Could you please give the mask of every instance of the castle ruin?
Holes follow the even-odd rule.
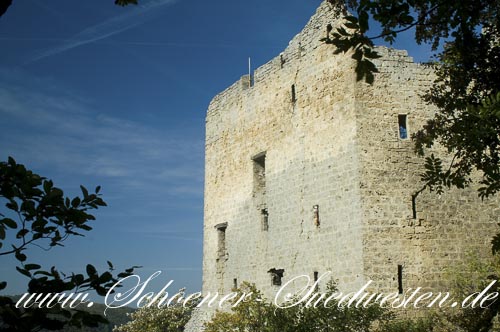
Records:
[[[325,0],[304,28],[281,54],[217,95],[210,104],[206,118],[206,141],[203,276],[203,292],[228,292],[243,281],[253,282],[271,299],[281,284],[299,275],[308,275],[313,279],[329,270],[338,281],[339,289],[349,291],[359,288],[371,279],[378,291],[392,292],[413,287],[440,287],[444,268],[462,260],[469,251],[488,254],[500,215],[498,200],[481,201],[474,188],[463,190],[452,189],[441,195],[424,191],[416,200],[411,197],[421,187],[420,174],[423,170],[423,159],[414,153],[411,134],[420,129],[435,110],[419,97],[426,92],[434,78],[432,68],[414,62],[407,52],[379,47],[382,58],[374,60],[379,70],[373,85],[356,80],[353,61],[348,54],[333,55],[334,47],[319,40],[326,35],[326,25],[338,23],[340,14]]]

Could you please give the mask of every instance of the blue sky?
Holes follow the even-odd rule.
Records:
[[[203,198],[204,126],[205,112],[212,97],[247,72],[248,56],[255,66],[265,63],[284,49],[292,37],[301,30],[320,2],[316,0],[271,1],[257,0],[250,2],[221,0],[212,2],[197,0],[139,0],[140,6],[117,7],[112,0],[70,1],[64,0],[16,0],[0,21],[0,158],[5,161],[9,155],[36,172],[51,179],[70,196],[78,194],[80,183],[91,189],[101,184],[103,197],[109,206],[96,211],[97,220],[85,238],[70,238],[64,247],[45,252],[35,248],[30,248],[30,261],[43,263],[44,267],[55,265],[62,271],[82,272],[88,262],[103,270],[108,259],[119,269],[135,265],[144,266],[138,272],[143,278],[160,269],[164,272],[155,285],[159,287],[171,279],[175,280],[173,290],[184,287],[194,291],[201,287]],[[9,281],[8,293],[24,293],[25,278],[14,270],[15,260],[0,256],[0,279]],[[427,60],[428,51],[412,48],[409,53],[418,60]],[[411,48],[412,39],[406,35],[396,46],[400,48]]]

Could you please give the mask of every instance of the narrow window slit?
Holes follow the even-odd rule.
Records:
[[[262,209],[261,212],[261,229],[264,231],[268,231],[269,225],[269,220],[268,209]]]
[[[398,265],[398,292],[399,294],[403,294],[403,267],[402,265]]]
[[[412,195],[412,215],[413,219],[417,219],[417,215],[416,200],[417,196],[416,195]]]
[[[318,227],[320,226],[319,209],[319,205],[314,205],[313,208],[313,216],[314,224],[317,228]]]
[[[407,139],[408,137],[407,117],[407,115],[405,114],[400,114],[398,115],[398,119],[399,135],[400,139]]]
[[[294,83],[291,87],[291,99],[292,103],[295,103],[296,101],[296,92],[295,85]]]

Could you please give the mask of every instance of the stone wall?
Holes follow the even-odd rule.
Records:
[[[350,59],[344,56],[332,57],[332,49],[319,41],[322,28],[326,27],[327,14],[333,13],[322,6],[307,28],[293,40],[283,54],[255,71],[255,85],[249,88],[247,76],[214,98],[207,115],[203,291],[227,291],[244,280],[254,282],[270,297],[278,287],[272,285],[271,269],[284,269],[283,282],[294,276],[305,274],[313,277],[315,271],[320,274],[332,269],[341,283],[352,288],[358,287],[363,280],[361,199],[359,186],[360,176],[354,98],[355,80]],[[253,157],[265,152],[265,198],[256,196]],[[218,225],[225,224],[225,253],[221,256]],[[262,209],[267,209],[268,229],[262,230]],[[314,206],[319,208],[319,226],[315,221]],[[292,84],[295,91],[295,102],[292,96]]]
[[[500,212],[498,199],[481,201],[475,187],[464,190],[452,189],[441,195],[425,191],[417,197],[413,206],[412,195],[423,187],[419,174],[424,172],[423,159],[415,154],[413,141],[399,138],[398,115],[406,115],[408,123],[408,136],[420,129],[433,114],[434,109],[425,103],[421,96],[426,92],[434,78],[432,68],[416,63],[405,52],[379,48],[379,53],[385,54],[377,63],[380,72],[372,86],[359,81],[356,91],[356,111],[358,122],[357,139],[359,143],[360,155],[364,237],[364,277],[377,281],[378,290],[393,291],[398,289],[398,264],[403,267],[403,288],[427,287],[449,289],[444,278],[444,270],[463,260],[468,254],[489,255],[492,235],[496,233]],[[448,159],[443,149],[438,147],[428,152]]]
[[[431,85],[433,74],[430,68],[413,62],[404,51],[378,48],[384,56],[376,62],[380,71],[373,86],[355,80],[354,65],[349,55],[333,55],[333,47],[318,41],[325,34],[327,23],[337,24],[338,13],[324,1],[302,32],[295,37],[285,51],[255,71],[251,81],[247,75],[215,97],[209,107],[206,119],[206,139],[203,292],[226,292],[243,281],[253,282],[270,298],[279,287],[271,271],[283,270],[283,283],[299,275],[313,276],[331,269],[343,292],[356,289],[372,278],[379,291],[398,290],[398,264],[402,269],[403,288],[440,285],[443,268],[462,259],[468,249],[486,253],[499,215],[498,201],[480,202],[474,189],[462,191],[452,190],[439,197],[432,193],[422,193],[413,206],[411,197],[420,187],[419,175],[424,161],[414,154],[412,140],[399,138],[398,115],[406,115],[409,135],[422,126],[434,110],[423,102],[420,96]]]

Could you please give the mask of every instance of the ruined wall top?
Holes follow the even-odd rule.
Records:
[[[323,1],[301,32],[300,32],[290,41],[288,46],[283,53],[283,54],[287,56],[295,54],[297,49],[300,47],[304,52],[308,52],[323,44],[320,40],[321,38],[326,37],[326,29],[328,24],[330,24],[334,27],[341,22],[342,17],[345,12],[344,6],[340,4],[334,5],[327,1]]]
[[[253,82],[257,84],[268,76],[279,70],[284,66],[288,65],[305,54],[309,53],[320,46],[325,44],[320,39],[326,36],[326,28],[329,23],[333,26],[341,22],[343,12],[342,5],[334,5],[327,1],[322,1],[315,13],[310,19],[302,31],[295,35],[283,52],[255,70],[253,74]],[[211,104],[218,104],[226,95],[234,93],[248,87],[249,80],[248,75],[244,75],[241,79],[214,97]],[[210,106],[208,112],[212,110]]]
[[[326,47],[331,49],[332,58],[334,49],[332,45],[326,45],[321,39],[326,37],[327,27],[330,23],[334,29],[343,22],[342,18],[347,12],[342,2],[328,1],[324,0],[320,5],[303,29],[293,37],[284,51],[266,63],[254,70],[251,79],[247,74],[213,98],[208,109],[208,115],[218,110],[220,105],[231,104],[230,99],[240,94],[245,90],[250,93],[253,89],[248,89],[253,85],[258,85],[269,78],[275,76],[281,71],[286,71],[291,69],[296,70],[296,65],[307,66],[311,64],[301,63],[303,59],[314,53],[322,47]],[[413,59],[408,54],[406,50],[397,50],[385,47],[376,47],[377,51],[383,58],[376,61],[380,68],[398,67],[402,63],[413,63]]]

